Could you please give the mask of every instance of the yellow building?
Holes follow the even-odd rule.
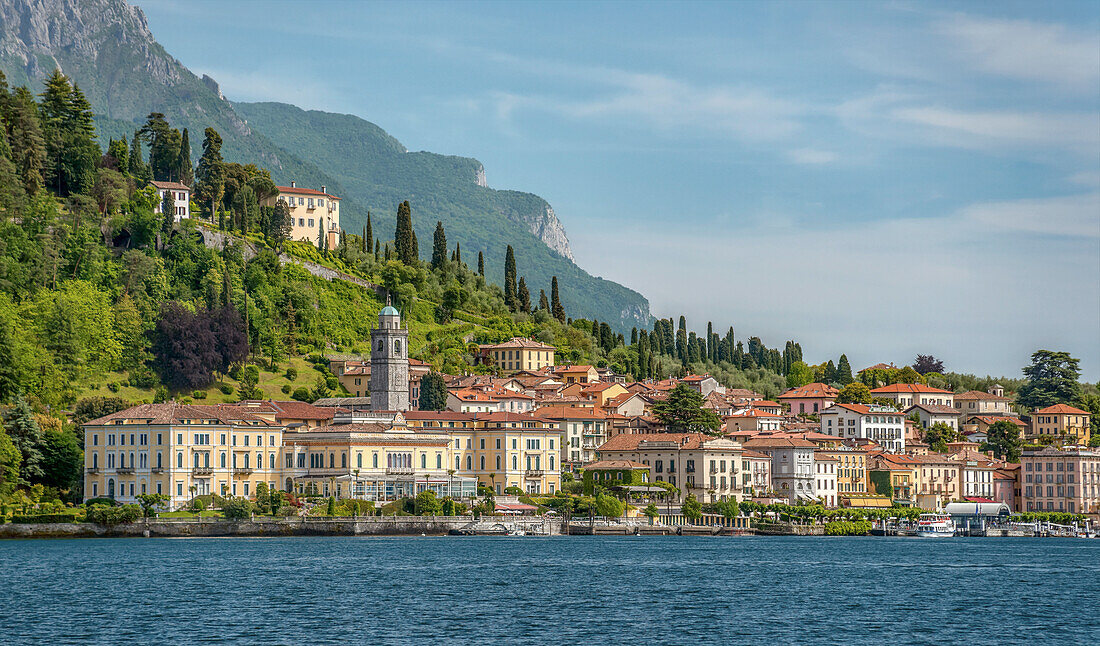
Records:
[[[817,453],[837,460],[837,498],[846,497],[855,494],[864,494],[868,493],[867,478],[867,454],[863,449],[841,445],[831,448],[818,449]]]
[[[292,225],[289,239],[296,241],[304,240],[320,247],[322,231],[327,241],[329,249],[335,249],[339,242],[341,233],[339,204],[341,198],[328,194],[324,185],[319,190],[300,188],[292,181],[290,186],[277,186],[278,194],[262,201],[260,206],[274,206],[280,199],[287,203],[292,220]]]
[[[143,404],[85,423],[85,498],[108,496],[124,503],[133,503],[138,495],[158,493],[168,496],[172,507],[182,505],[196,495],[210,494],[252,496],[261,481],[275,487],[280,472],[283,427],[237,406],[211,405],[187,405],[171,403]]]
[[[1064,404],[1056,404],[1035,411],[1031,417],[1031,425],[1026,437],[1029,440],[1036,440],[1042,436],[1050,436],[1064,445],[1069,446],[1087,446],[1091,435],[1090,422],[1090,413]]]
[[[503,371],[537,370],[554,365],[555,347],[526,338],[514,337],[508,341],[497,344],[480,345],[479,348],[484,354],[492,359],[493,364]]]

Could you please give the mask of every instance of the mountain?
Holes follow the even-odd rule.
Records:
[[[624,329],[650,324],[649,303],[642,295],[619,284],[591,276],[573,262],[566,232],[548,202],[533,194],[487,188],[483,166],[475,159],[409,151],[379,127],[355,116],[303,110],[279,103],[233,104],[223,97],[214,79],[196,76],[155,41],[141,10],[120,0],[0,0],[0,66],[13,86],[25,84],[38,93],[43,79],[58,66],[82,88],[94,108],[102,146],[108,138],[130,137],[149,112],[162,112],[175,128],[189,128],[193,160],[197,160],[204,128],[213,126],[224,138],[223,153],[228,160],[265,166],[279,184],[296,180],[300,186],[324,186],[344,199],[341,224],[351,233],[360,231],[370,210],[378,236],[390,236],[399,202],[409,199],[423,257],[429,257],[435,221],[443,221],[450,245],[460,242],[468,264],[483,250],[489,279],[502,285],[505,248],[510,243],[515,248],[519,276],[525,276],[536,300],[540,288],[548,292],[552,275],[560,278],[562,302],[571,316],[598,318]]]

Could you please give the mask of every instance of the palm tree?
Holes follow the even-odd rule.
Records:
[[[448,496],[453,497],[453,476],[456,470],[452,469],[448,469],[447,471],[449,479],[448,488]]]

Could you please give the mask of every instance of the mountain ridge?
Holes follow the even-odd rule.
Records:
[[[648,299],[632,289],[588,274],[573,262],[567,234],[550,205],[538,196],[525,192],[491,189],[486,184],[484,167],[476,159],[410,151],[378,126],[356,116],[310,111],[311,117],[330,130],[340,124],[355,131],[363,142],[389,141],[388,146],[372,151],[359,150],[353,158],[317,158],[318,146],[292,146],[286,136],[296,128],[280,121],[294,115],[287,104],[234,104],[226,99],[214,79],[195,75],[157,43],[140,8],[118,0],[8,0],[0,4],[0,65],[13,85],[27,84],[34,92],[56,65],[80,86],[94,108],[101,146],[111,137],[129,139],[151,111],[163,112],[174,127],[191,129],[192,159],[197,160],[204,127],[214,127],[223,137],[225,159],[266,166],[278,183],[297,181],[300,186],[324,186],[345,198],[342,223],[347,231],[357,233],[371,211],[378,235],[388,236],[398,203],[408,198],[413,204],[414,222],[423,242],[429,240],[436,220],[443,221],[450,241],[463,243],[468,257],[482,249],[490,279],[502,284],[505,246],[515,247],[520,275],[526,276],[536,297],[538,289],[549,290],[552,275],[562,283],[562,300],[571,315],[602,319],[622,329],[650,324]],[[390,183],[365,182],[356,168],[364,162]],[[260,128],[255,124],[264,117],[256,106],[278,105],[282,108],[268,110],[271,119]],[[431,244],[421,244],[425,256]]]

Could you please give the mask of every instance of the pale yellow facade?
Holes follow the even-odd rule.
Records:
[[[555,356],[555,347],[525,338],[517,338],[498,344],[483,345],[479,348],[492,360],[492,364],[501,370],[508,372],[524,370],[537,370],[554,365]]]
[[[320,247],[322,232],[330,249],[334,249],[339,242],[341,233],[340,222],[340,198],[328,194],[324,185],[319,190],[300,188],[293,181],[291,186],[277,186],[278,194],[262,201],[261,206],[274,206],[280,199],[287,203],[293,221],[289,239],[296,241],[306,241]]]

